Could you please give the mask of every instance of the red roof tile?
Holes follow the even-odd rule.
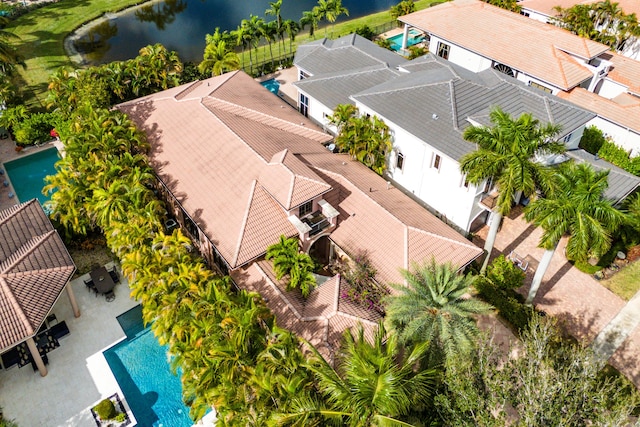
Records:
[[[38,201],[35,199],[0,212],[0,351],[10,347],[34,335],[43,323],[45,318],[75,271],[75,266],[65,246],[42,209]]]

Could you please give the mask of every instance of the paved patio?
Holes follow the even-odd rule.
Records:
[[[569,263],[564,255],[567,239],[563,238],[558,247],[534,301],[536,307],[559,319],[564,328],[575,337],[587,343],[592,343],[596,337],[618,314],[627,305],[625,301],[598,283],[593,277],[578,270]],[[525,285],[519,291],[525,295],[533,278],[534,269],[545,251],[537,246],[543,230],[525,222],[522,207],[516,207],[508,218],[504,219],[496,240],[492,257],[496,257],[501,253],[507,256],[512,250],[529,261],[529,267],[526,273]],[[630,333],[609,359],[609,363],[625,375],[640,389],[640,326],[632,326]],[[475,234],[474,242],[482,247],[489,227],[484,227]]]
[[[6,418],[15,420],[20,426],[39,427],[67,426],[72,427],[96,427],[89,408],[102,399],[110,396],[117,392],[124,397],[101,352],[126,337],[115,317],[138,304],[129,297],[130,290],[125,279],[115,287],[116,299],[108,303],[103,296],[97,296],[87,291],[83,282],[86,275],[71,282],[81,313],[80,318],[75,318],[65,291],[55,305],[53,311],[59,321],[65,320],[71,333],[60,340],[60,346],[47,354],[49,361],[47,377],[42,377],[28,365],[21,368],[14,366],[6,370],[0,370],[0,405]]]

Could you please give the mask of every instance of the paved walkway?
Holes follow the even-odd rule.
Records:
[[[586,343],[593,343],[595,349],[640,389],[640,295],[636,295],[628,304],[621,298],[611,292],[590,276],[573,267],[563,255],[566,242],[565,237],[559,245],[544,278],[534,302],[537,308],[559,319],[562,326],[576,338]],[[535,269],[545,250],[537,247],[542,230],[524,221],[522,207],[516,207],[510,217],[504,219],[502,227],[497,236],[492,258],[502,253],[506,255],[513,251],[530,261],[524,286],[519,291],[525,295],[531,283]],[[476,233],[475,243],[484,245],[488,227],[484,227]]]

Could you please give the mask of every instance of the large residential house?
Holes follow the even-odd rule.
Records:
[[[461,157],[476,149],[475,145],[464,140],[461,133],[470,125],[491,125],[488,117],[491,110],[498,106],[515,117],[530,112],[543,123],[550,122],[561,124],[562,130],[560,137],[570,149],[577,149],[585,124],[596,115],[565,101],[526,85],[492,68],[476,73],[430,54],[418,59],[391,67],[383,62],[373,66],[366,62],[377,49],[384,50],[357,35],[349,35],[333,41],[319,40],[300,47],[294,63],[308,77],[295,83],[299,93],[300,108],[311,119],[326,126],[328,116],[338,104],[350,103],[356,105],[361,113],[380,117],[389,127],[393,136],[393,152],[388,161],[387,178],[464,232],[468,232],[487,221],[495,196],[491,182],[477,187],[468,183],[458,167]],[[332,63],[331,54],[342,55],[349,49],[352,69],[322,71],[326,63]],[[366,43],[370,43],[366,54],[356,55],[354,51]],[[567,160],[563,157],[540,160],[551,163]]]
[[[640,153],[640,127],[638,123],[638,112],[640,108],[640,62],[625,57],[608,50],[607,46],[575,35],[567,31],[488,4],[480,0],[456,0],[398,18],[405,24],[404,31],[405,36],[412,27],[424,32],[429,37],[429,50],[436,55],[475,72],[492,68],[516,78],[525,84],[568,99],[596,113],[598,117],[590,123],[599,127],[618,144],[634,155]]]
[[[280,235],[299,237],[302,249],[326,263],[339,256],[366,252],[377,271],[377,279],[383,283],[402,283],[401,268],[410,268],[411,263],[434,259],[438,263],[450,262],[462,268],[481,255],[482,251],[381,177],[347,155],[331,153],[325,146],[334,138],[243,72],[232,72],[221,76],[188,84],[121,104],[117,108],[129,115],[146,134],[151,145],[150,160],[173,214],[208,262],[234,277],[238,285],[259,291],[279,318],[307,338],[315,336],[317,327],[325,328],[322,337],[339,337],[342,328],[359,317],[338,299],[345,282],[338,277],[318,288],[305,304],[297,302],[282,289],[269,271],[269,263],[260,262],[268,246],[277,242]]]
[[[556,7],[567,9],[579,4],[587,5],[596,3],[600,0],[523,0],[518,3],[521,8],[521,14],[535,20],[546,23],[552,23],[557,14]],[[635,14],[636,18],[640,16],[640,2],[637,0],[612,0],[611,3],[615,3],[624,13],[628,15]],[[629,41],[620,52],[622,54],[627,57],[638,60],[640,59],[640,40],[636,36]]]

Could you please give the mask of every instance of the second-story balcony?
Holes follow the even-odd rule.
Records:
[[[320,233],[331,225],[330,221],[321,211],[317,211],[313,213],[303,218],[302,217],[302,222],[308,225],[311,229],[309,232],[309,236],[313,236]]]

